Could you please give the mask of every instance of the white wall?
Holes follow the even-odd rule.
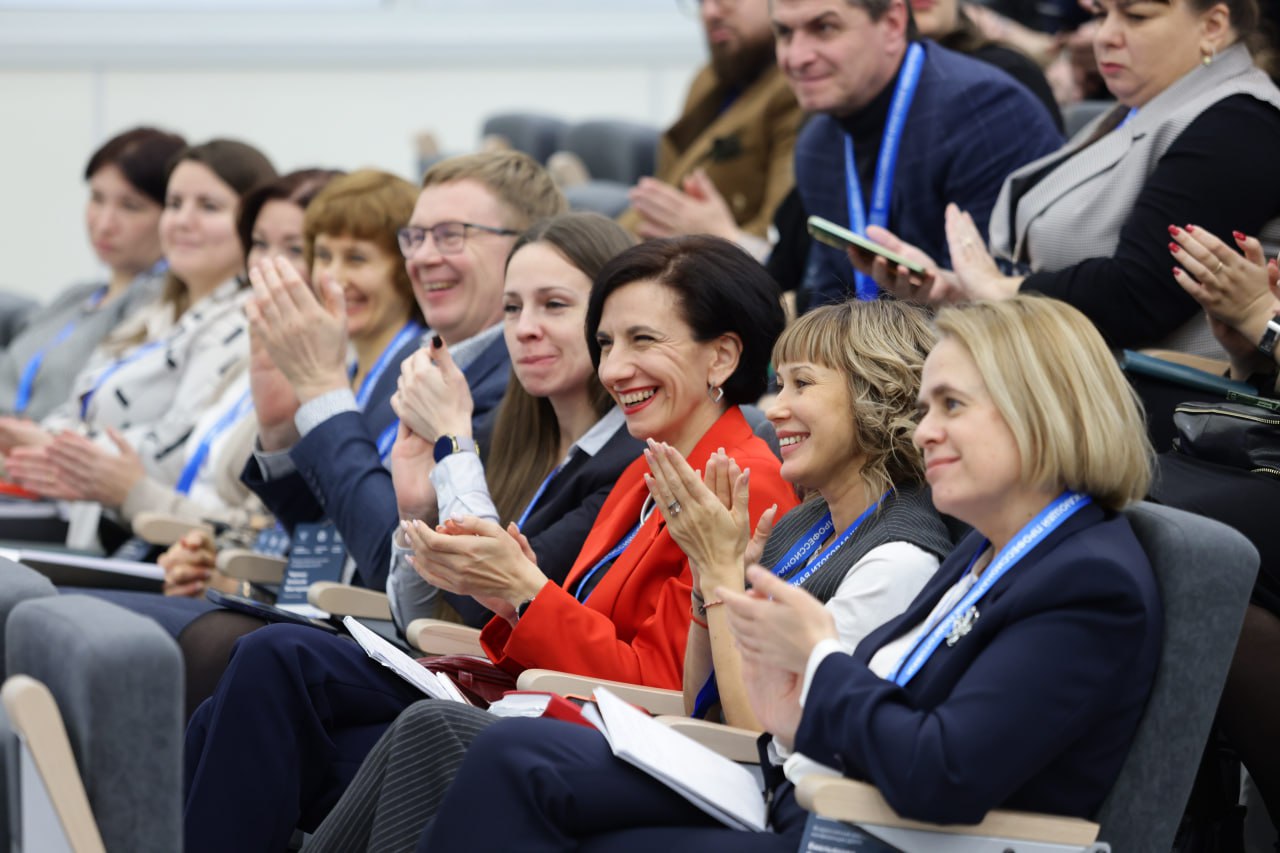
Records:
[[[685,86],[702,57],[698,26],[665,0],[388,0],[372,10],[174,12],[66,10],[11,9],[19,0],[0,1],[0,282],[0,289],[46,299],[66,284],[101,274],[83,233],[83,164],[95,146],[115,132],[141,122],[176,130],[195,142],[219,135],[242,138],[263,148],[281,171],[312,165],[352,168],[372,165],[414,178],[414,135],[431,130],[448,152],[473,148],[484,116],[508,109],[554,113],[569,119],[615,116],[664,125],[678,112]]]

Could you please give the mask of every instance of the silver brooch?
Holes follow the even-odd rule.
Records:
[[[951,629],[946,638],[947,647],[952,647],[963,637],[971,631],[980,614],[975,605],[954,620]]]

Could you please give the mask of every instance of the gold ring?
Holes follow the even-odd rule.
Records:
[[[1224,263],[1220,258],[1218,265],[1213,271],[1214,275],[1216,275],[1221,272],[1224,267]]]

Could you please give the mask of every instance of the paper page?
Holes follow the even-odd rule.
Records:
[[[385,666],[432,698],[464,704],[470,704],[449,679],[427,670],[416,661],[348,614],[342,621],[353,637],[372,659]]]
[[[659,723],[604,688],[597,688],[594,694],[607,730],[609,743],[615,754],[671,787],[700,809],[734,828],[762,831],[766,828],[766,806],[755,778],[747,770],[691,739]]]
[[[20,562],[30,561],[40,563],[114,573],[161,581],[164,579],[164,570],[157,564],[83,555],[79,554],[35,549],[19,549],[16,560]]]

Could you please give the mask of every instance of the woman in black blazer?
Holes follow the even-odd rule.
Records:
[[[653,779],[614,758],[600,734],[547,719],[502,721],[477,738],[418,850],[507,850],[516,838],[521,850],[795,850],[806,821],[789,784],[816,764],[874,783],[902,816],[937,822],[976,822],[991,808],[1008,807],[1087,817],[1097,809],[1120,769],[1154,678],[1161,637],[1161,609],[1152,571],[1126,519],[1115,511],[1146,493],[1152,459],[1140,412],[1102,340],[1083,314],[1057,301],[1019,298],[944,310],[936,320],[942,338],[925,363],[917,436],[936,507],[974,526],[905,614],[867,637],[851,656],[841,650],[820,605],[757,567],[750,571],[755,590],[744,594],[721,589],[742,654],[753,711],[775,738],[770,833],[730,831]],[[488,815],[502,815],[502,834],[479,831]]]

